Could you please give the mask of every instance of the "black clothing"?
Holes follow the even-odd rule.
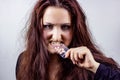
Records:
[[[109,66],[103,65],[105,64],[100,64],[100,65],[97,70],[94,76],[94,80],[120,80],[120,69],[114,69]],[[17,73],[19,70],[20,63],[22,59],[21,55],[22,55],[21,53],[20,56],[19,55],[18,60],[16,66],[16,76],[17,74]]]
[[[120,70],[118,69],[112,69],[111,67],[103,65],[104,64],[100,64],[100,66],[99,66],[95,75],[94,80],[120,80]]]

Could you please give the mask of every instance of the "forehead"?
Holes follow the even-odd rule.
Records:
[[[44,13],[43,18],[43,23],[49,22],[50,23],[71,23],[71,18],[69,13],[65,8],[55,7],[54,7],[51,6],[47,8]]]

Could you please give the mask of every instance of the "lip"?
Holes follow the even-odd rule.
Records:
[[[65,58],[65,54],[68,49],[63,43],[57,42],[50,42],[49,45],[54,51],[55,49],[55,52],[59,54],[62,58]],[[62,51],[59,51],[60,50]]]
[[[60,42],[50,42],[49,45],[50,43],[51,47],[56,48],[54,47],[59,47],[64,44]]]

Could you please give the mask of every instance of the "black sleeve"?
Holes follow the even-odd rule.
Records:
[[[99,65],[101,66],[99,66],[95,75],[95,76],[94,80],[120,80],[120,70],[118,69],[114,69],[108,66],[106,66],[102,64]]]
[[[21,60],[22,54],[24,53],[21,53],[18,57],[18,59],[16,65],[16,69],[15,73],[16,71],[16,75],[17,77],[17,73],[18,73]]]

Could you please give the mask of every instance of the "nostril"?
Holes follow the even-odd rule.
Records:
[[[58,42],[60,42],[60,44],[64,44],[64,42],[62,40]]]

